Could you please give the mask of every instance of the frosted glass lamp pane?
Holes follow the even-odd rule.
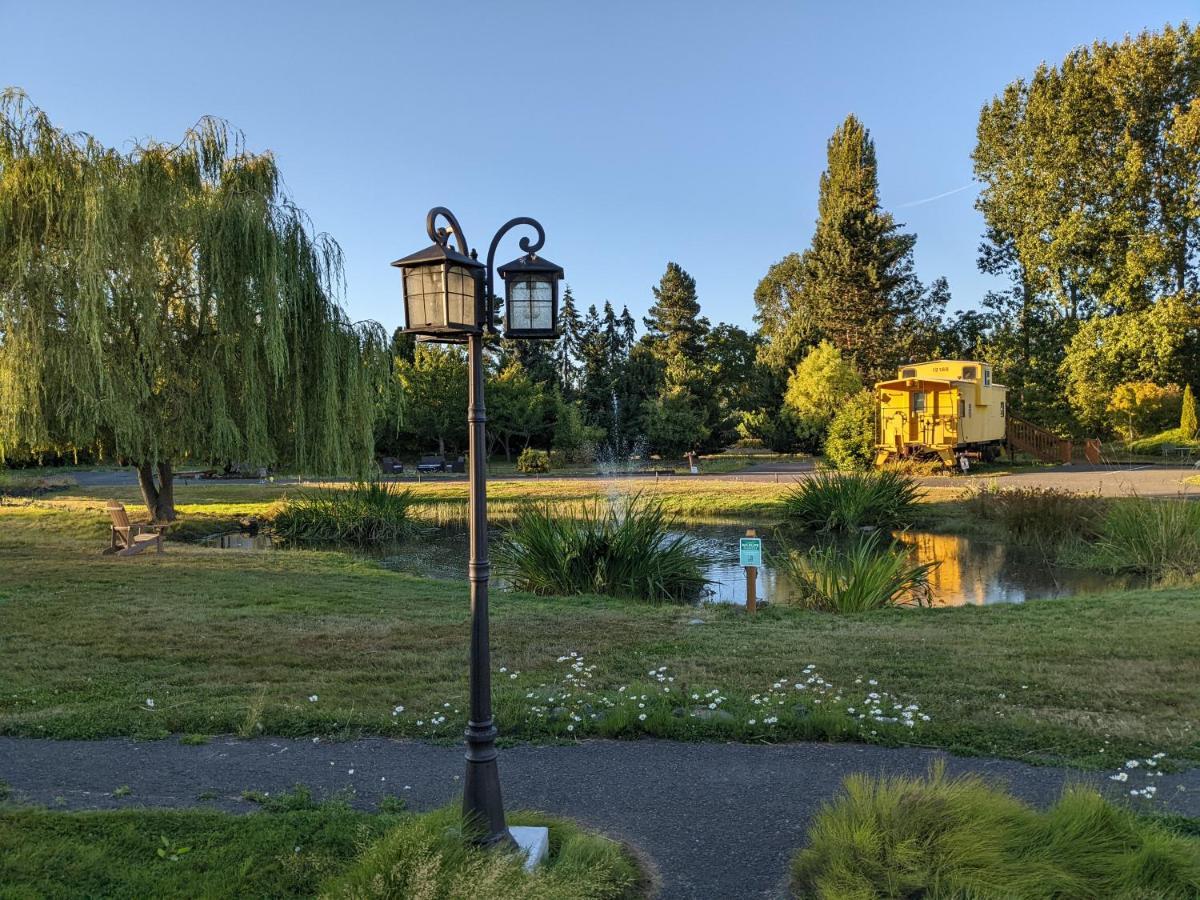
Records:
[[[410,327],[445,324],[442,300],[444,294],[442,270],[439,266],[427,266],[406,269],[404,273],[405,283],[405,296]]]
[[[511,286],[509,298],[509,328],[516,330],[534,330],[547,331],[552,328],[552,298],[551,285],[545,281],[527,278],[514,282]]]
[[[450,319],[450,323],[475,325],[475,280],[470,272],[462,267],[451,267],[448,272],[447,279],[447,285]]]

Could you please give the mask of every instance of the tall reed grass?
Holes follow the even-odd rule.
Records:
[[[1146,574],[1155,579],[1186,580],[1200,575],[1200,501],[1132,498],[1112,502],[1099,526],[1097,538],[1082,551],[1082,562],[1089,567],[1116,573],[1130,572]]]
[[[597,501],[574,511],[578,517],[560,516],[552,506],[529,506],[522,511],[495,551],[497,569],[515,588],[540,594],[559,595],[596,593],[654,601],[688,602],[697,599],[707,582],[703,571],[710,560],[696,538],[670,533],[676,521],[664,511],[660,503],[633,497],[616,506]]]
[[[887,528],[901,527],[911,524],[916,514],[916,506],[920,498],[920,490],[914,479],[904,473],[893,471],[871,472],[822,472],[802,481],[784,497],[785,512],[790,520],[810,530],[823,531],[848,531],[866,527]]]
[[[852,540],[848,545],[832,544],[803,551],[793,550],[784,558],[782,567],[795,591],[794,603],[808,608],[837,613],[851,613],[896,606],[926,606],[932,603],[929,575],[939,562],[914,563],[906,551],[890,544],[883,544],[876,533]]]
[[[390,483],[360,482],[345,487],[303,492],[287,495],[272,511],[271,517],[275,534],[287,541],[310,543],[340,543],[366,545],[398,541],[410,536],[416,531],[411,508],[415,502],[411,491]]]
[[[877,897],[989,900],[1071,898],[1109,898],[1175,900],[1200,896],[1200,840],[1180,834],[1108,802],[1092,788],[1070,787],[1051,808],[1039,812],[974,776],[948,778],[939,763],[926,779],[904,777],[876,778],[856,773],[845,780],[843,793],[819,811],[808,833],[808,844],[792,861],[793,888],[797,896],[837,900]]]
[[[1108,502],[1096,494],[1082,494],[1060,489],[1035,487],[999,490],[994,483],[990,486],[974,491],[967,502],[973,515],[984,521],[995,521],[1010,536],[1018,541],[1048,551],[1075,539],[1088,540],[1096,539]]]

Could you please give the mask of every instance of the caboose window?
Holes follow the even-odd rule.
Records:
[[[901,372],[901,378],[915,378],[917,374],[916,368],[904,368]]]
[[[985,367],[983,371],[983,382],[984,386],[990,386],[992,379],[992,373],[990,367]]]
[[[977,368],[974,366],[964,366],[962,372],[962,378],[965,380],[975,380],[977,376]]]
[[[916,392],[912,394],[912,411],[923,413],[926,409],[926,394],[922,392]]]

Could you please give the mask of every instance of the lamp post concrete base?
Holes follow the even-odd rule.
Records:
[[[549,836],[547,827],[533,826],[509,826],[509,831],[517,845],[519,852],[525,856],[524,867],[527,871],[531,871],[547,859],[549,850]]]

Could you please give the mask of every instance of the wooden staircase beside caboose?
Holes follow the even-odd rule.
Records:
[[[1006,420],[1006,438],[1010,451],[1019,451],[1029,453],[1041,461],[1051,463],[1069,464],[1072,459],[1073,446],[1071,441],[1060,437],[1052,432],[1021,418],[1009,415]]]

